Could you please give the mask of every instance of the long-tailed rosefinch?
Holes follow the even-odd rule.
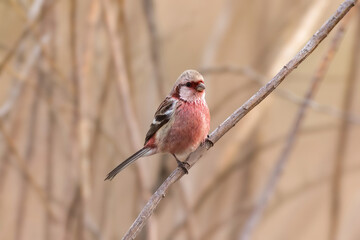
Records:
[[[171,92],[160,105],[155,113],[154,118],[146,135],[144,147],[135,153],[112,170],[107,176],[105,180],[114,178],[121,170],[141,157],[152,155],[156,153],[171,153],[175,158],[178,164],[187,172],[183,162],[178,159],[178,157],[186,156],[192,152],[205,140],[210,128],[210,116],[208,107],[205,100],[205,88],[203,76],[198,72],[194,70],[187,70],[181,74],[175,83]]]

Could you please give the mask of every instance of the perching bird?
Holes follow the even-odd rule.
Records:
[[[171,153],[175,158],[179,166],[183,168],[186,173],[187,171],[183,163],[177,158],[186,156],[195,150],[206,138],[210,128],[210,115],[208,107],[205,100],[205,88],[203,76],[198,72],[194,70],[187,70],[181,74],[175,83],[173,88],[169,94],[160,105],[155,113],[154,118],[146,135],[144,147],[142,148],[120,164],[109,173],[105,180],[111,180],[123,169],[141,157],[148,156],[158,153]]]

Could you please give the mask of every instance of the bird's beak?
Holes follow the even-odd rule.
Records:
[[[203,83],[199,83],[196,87],[196,90],[199,92],[203,92],[201,91],[205,90],[205,85]]]

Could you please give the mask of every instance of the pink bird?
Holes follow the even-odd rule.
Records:
[[[201,143],[205,141],[210,128],[210,115],[208,107],[205,100],[205,86],[203,76],[198,72],[194,70],[185,70],[179,77],[175,83],[173,88],[169,94],[160,105],[155,113],[154,118],[146,135],[144,147],[142,148],[120,164],[109,173],[105,180],[111,180],[123,169],[141,157],[148,156],[158,153],[169,153],[174,156],[179,166],[187,173],[187,168],[183,165],[188,164],[179,160],[179,158],[185,157],[195,150]]]

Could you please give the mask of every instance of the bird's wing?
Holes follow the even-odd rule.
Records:
[[[146,134],[145,143],[164,125],[171,119],[171,117],[175,111],[178,100],[178,99],[173,98],[171,97],[167,97],[160,105],[155,113],[153,121],[150,126],[150,128]]]

